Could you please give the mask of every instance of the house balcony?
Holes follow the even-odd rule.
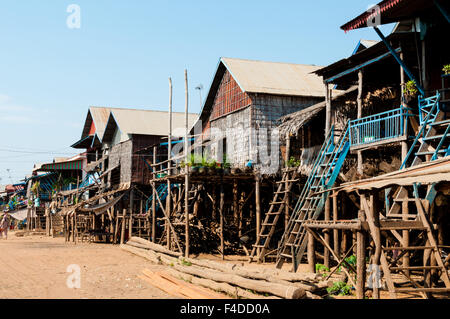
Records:
[[[357,119],[349,121],[349,135],[351,150],[360,150],[373,147],[380,145],[402,141],[407,139],[406,131],[407,117],[413,115],[409,113],[409,109],[401,106],[400,108]]]

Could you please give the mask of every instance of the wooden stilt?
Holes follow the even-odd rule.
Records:
[[[260,186],[261,180],[260,182],[260,177],[257,173],[255,183],[255,196],[256,216],[256,236],[257,238],[259,234],[261,229],[261,211],[260,192]],[[260,255],[261,251],[260,247],[259,249],[258,247],[257,252],[258,258]],[[255,243],[258,244],[260,243]]]
[[[124,208],[122,210],[122,222],[121,229],[120,244],[124,244],[125,240],[125,236],[126,220],[127,210],[128,209]]]
[[[128,238],[131,238],[133,235],[133,221],[134,205],[134,201],[135,193],[133,188],[130,193],[129,213],[129,233]]]
[[[357,106],[357,117],[359,120],[362,116],[362,104],[363,76],[363,72],[361,68],[358,73],[358,85]],[[357,171],[360,176],[360,179],[363,175],[363,160],[362,151],[358,151],[357,154]]]
[[[315,273],[316,271],[315,267],[316,263],[315,241],[315,239],[312,233],[313,232],[308,232],[307,254],[308,266],[308,271],[312,273]]]
[[[166,211],[170,218],[170,216],[172,211],[171,204],[171,183],[168,179],[167,184],[167,189],[166,206]],[[171,232],[168,223],[167,219],[165,222],[166,235],[167,241],[167,247],[170,251],[171,245]]]
[[[324,216],[325,214],[324,219],[325,221],[329,221],[331,216],[331,207],[330,198],[327,198],[326,203],[325,201]],[[329,250],[325,247],[324,248],[324,266],[328,268],[330,268],[330,254]],[[324,238],[327,244],[330,245],[330,230],[326,229],[324,231]]]
[[[285,208],[285,220],[284,225],[286,230],[290,217],[289,203],[290,205],[290,192],[285,193],[285,199],[286,203]],[[290,157],[290,146],[291,142],[290,135],[288,132],[286,135],[286,163],[289,161]],[[285,183],[285,189],[288,190],[289,188],[289,183],[288,178]],[[285,165],[287,169],[287,167],[289,165]]]
[[[221,245],[220,243],[221,249],[222,260],[224,260],[224,255],[225,257],[224,250],[224,211],[223,213],[224,207],[224,189],[223,184],[221,184],[220,189],[220,201],[219,205],[220,231],[220,237]]]
[[[154,243],[156,243],[156,194],[156,186],[153,181],[152,184],[152,220],[151,225],[152,229],[151,234],[153,244]],[[156,164],[157,158],[157,146],[153,147],[153,164]],[[155,179],[157,175],[153,173],[153,179]]]
[[[338,256],[340,256],[339,236],[339,230],[335,229],[334,231],[333,229],[333,241],[335,254]],[[338,193],[334,192],[332,199],[333,199],[333,221],[335,221],[335,223],[338,219]]]
[[[366,268],[366,251],[365,234],[363,230],[359,230],[357,233],[357,278],[356,295],[358,299],[364,299],[365,295]],[[364,211],[360,211],[358,215],[359,220],[363,222],[365,221],[365,216]]]

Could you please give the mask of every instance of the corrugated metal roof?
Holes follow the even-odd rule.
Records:
[[[228,69],[243,91],[248,92],[300,96],[307,96],[324,97],[324,86],[321,77],[311,73],[317,71],[321,66],[297,64],[274,62],[259,61],[231,58],[222,58],[221,61]]]
[[[94,107],[94,106],[89,108],[96,130],[96,134],[99,136],[103,136],[104,131],[108,120],[109,118],[111,108],[105,107]]]
[[[413,185],[414,183],[428,185],[433,183],[446,182],[450,182],[450,157],[446,157],[435,161],[425,163],[400,171],[396,171],[372,178],[346,183],[335,189],[341,191],[350,192],[360,190],[381,189],[395,185],[407,186],[408,185]]]
[[[162,111],[115,108],[111,108],[111,115],[116,122],[122,134],[134,134],[151,135],[164,136],[168,134],[168,112]],[[185,125],[185,113],[177,112],[172,112],[172,126],[173,130],[180,129],[180,128],[184,129]],[[189,113],[188,116],[189,129],[194,124],[198,117],[198,114],[193,113]]]

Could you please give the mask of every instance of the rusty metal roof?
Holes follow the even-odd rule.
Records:
[[[299,64],[261,61],[230,58],[221,58],[221,61],[226,67],[244,92],[299,96],[305,96],[324,97],[324,87],[322,78],[312,73],[321,68],[320,66]]]

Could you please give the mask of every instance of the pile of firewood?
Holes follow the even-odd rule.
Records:
[[[318,299],[332,283],[331,281],[324,281],[321,275],[309,273],[293,273],[285,271],[264,268],[246,267],[242,264],[228,263],[206,260],[201,260],[183,257],[181,253],[172,251],[162,246],[137,237],[132,237],[127,243],[120,246],[123,250],[142,257],[154,263],[168,266],[167,273],[172,277],[222,293],[234,298],[259,299],[263,298],[310,299]]]

